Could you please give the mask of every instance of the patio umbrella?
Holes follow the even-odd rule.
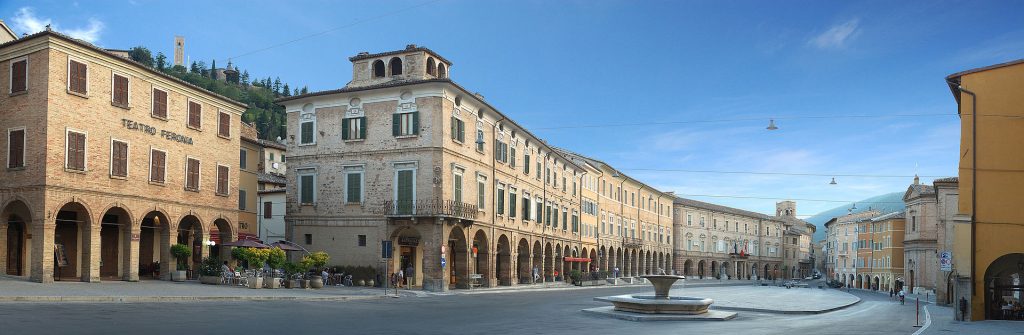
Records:
[[[280,241],[269,244],[269,247],[276,247],[284,251],[303,251],[303,249],[297,247],[290,244],[284,243]]]
[[[247,240],[241,240],[230,242],[223,243],[220,245],[225,246],[244,247],[259,248],[271,248],[268,245],[252,240],[245,239]]]

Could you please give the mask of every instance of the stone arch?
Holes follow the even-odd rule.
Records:
[[[472,255],[469,252],[470,245],[464,229],[459,226],[454,226],[449,234],[448,245],[452,258],[448,268],[449,280],[449,285],[456,288],[468,288],[469,273],[471,273],[469,257]]]
[[[592,264],[588,266],[588,271],[601,271],[600,265],[600,261],[598,253],[596,249],[591,249],[590,252],[589,257],[592,261],[587,264]],[[597,262],[596,265],[592,265],[595,264],[592,262]]]
[[[231,222],[230,219],[223,217],[218,217],[210,226],[208,234],[210,240],[215,242],[210,247],[209,253],[210,257],[216,257],[220,260],[231,260],[231,248],[227,248],[220,246],[224,243],[236,241],[237,235]],[[265,241],[265,243],[270,243],[270,241]]]
[[[136,279],[149,278],[159,278],[169,281],[171,265],[170,247],[177,235],[172,233],[172,227],[177,226],[172,223],[164,210],[157,208],[152,208],[139,220],[138,229],[133,229],[133,235],[137,230],[139,238],[137,255],[134,257],[138,271]]]
[[[538,240],[533,243],[533,246],[531,250],[532,254],[532,261],[531,276],[533,276],[531,279],[534,283],[543,281],[545,277],[545,262],[544,248],[541,243],[542,242]],[[535,271],[536,275],[533,277]]]
[[[389,75],[392,76],[403,75],[403,67],[402,60],[398,57],[392,57],[388,63]]]
[[[545,282],[553,281],[554,259],[554,252],[553,247],[551,242],[547,242],[544,246],[543,259],[543,271],[542,275]]]
[[[436,69],[436,65],[435,61],[433,57],[428,57],[428,59],[426,65],[426,73],[430,75],[435,76],[437,75]]]
[[[686,276],[690,276],[694,275],[693,266],[693,261],[689,259],[688,259],[684,261],[683,266],[683,275]],[[699,265],[703,265],[702,263]]]
[[[516,251],[517,255],[517,272],[515,279],[519,281],[520,284],[526,284],[532,282],[532,272],[531,255],[532,255],[529,241],[525,238],[521,238],[518,243]]]
[[[100,264],[94,264],[91,253],[94,233],[92,210],[80,199],[75,198],[59,206],[54,218],[55,225],[54,232],[54,240],[55,250],[62,250],[62,258],[55,257],[49,274],[53,279],[71,280],[78,279],[82,281],[99,281],[98,274],[92,269]]]
[[[720,269],[717,261],[712,260],[710,264],[711,268],[710,269],[710,276],[713,278],[718,278],[720,275]]]
[[[1004,298],[1008,296],[1016,299],[1019,304],[1024,288],[1024,253],[1008,253],[997,258],[989,264],[985,271],[983,305],[985,309],[985,319],[1004,319],[1005,315],[1001,308],[1006,305]]]
[[[605,246],[600,246],[598,253],[598,263],[599,271],[610,272],[610,266],[609,262],[610,258],[609,248]]]
[[[32,262],[31,249],[27,237],[33,226],[34,217],[29,203],[19,195],[14,195],[0,207],[0,220],[4,220],[0,224],[0,231],[6,236],[0,236],[5,238],[5,245],[0,245],[0,258],[4,265],[2,270],[4,274],[15,276],[29,276]],[[32,278],[42,282],[42,278]]]
[[[197,278],[197,269],[203,258],[208,250],[204,245],[204,235],[206,231],[203,223],[197,214],[190,213],[182,216],[178,221],[175,231],[175,236],[174,243],[188,246],[192,252],[192,256],[187,259],[184,266],[187,268],[188,276],[191,280]],[[172,258],[171,260],[177,267],[178,260]]]
[[[384,62],[381,60],[375,60],[372,65],[372,68],[373,78],[382,78],[386,76],[386,70]]]
[[[511,255],[512,251],[509,239],[506,234],[501,234],[498,239],[497,248],[496,263],[495,267],[497,272],[498,285],[509,286],[513,284],[512,263],[512,259]]]
[[[132,237],[135,232],[135,218],[128,208],[113,204],[106,207],[101,213],[100,220],[100,268],[100,277],[104,279],[137,280],[137,272],[134,277],[131,272],[137,268],[131,264],[131,243]]]
[[[438,64],[437,71],[437,77],[440,78],[447,78],[448,74],[447,75],[446,65],[443,63],[439,62]]]
[[[566,257],[572,257],[573,251],[568,244],[563,245],[562,259],[562,263],[561,261],[562,268],[558,273],[564,282],[569,273],[573,268],[573,263],[566,261]]]

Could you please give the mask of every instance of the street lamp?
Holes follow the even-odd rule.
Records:
[[[771,131],[779,129],[778,128],[775,124],[773,119],[770,119],[770,122],[766,129]]]
[[[832,185],[836,185],[837,183],[834,176],[833,178],[832,176],[831,182],[828,184]]]

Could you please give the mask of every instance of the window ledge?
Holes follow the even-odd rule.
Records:
[[[132,107],[128,104],[123,104],[116,102],[111,101],[111,104],[112,106],[127,110],[131,110]]]
[[[228,193],[222,193],[219,192],[215,193],[215,195],[223,197],[228,197],[231,195]],[[243,208],[239,210],[244,210],[244,208]]]
[[[158,116],[154,114],[151,113],[151,116],[152,118],[164,121],[168,121],[168,118],[166,117]]]
[[[296,145],[298,146],[312,146],[316,145],[316,142],[311,142],[313,143],[302,143]]]
[[[186,191],[192,192],[196,192],[197,193],[201,191],[198,189],[193,189],[186,187],[183,189]]]
[[[24,95],[28,93],[28,90],[21,90],[23,91],[14,92],[10,93],[9,96],[10,97],[22,95]]]
[[[81,170],[73,169],[65,167],[64,170],[66,172],[76,173],[80,174],[84,174],[88,171],[84,170]]]
[[[358,143],[365,142],[366,140],[361,138],[359,139],[348,139],[342,141],[345,143]]]
[[[226,139],[230,140],[231,138],[230,136],[226,136],[222,134],[217,133],[219,134],[217,135],[219,138]]]
[[[164,182],[162,182],[150,180],[149,183],[150,185],[161,186],[161,187],[166,186],[166,183]]]
[[[395,136],[396,139],[405,139],[416,138],[420,136],[417,134],[411,134],[409,135],[403,135]]]
[[[79,97],[89,99],[88,92],[84,93],[82,93],[70,90],[71,89],[67,89],[66,92],[71,95],[77,96]]]
[[[26,170],[25,166],[22,166],[18,167],[9,167],[5,170],[10,172],[13,171],[21,171]]]
[[[196,127],[186,124],[187,128],[190,129],[197,131],[202,131],[201,124],[200,127]]]
[[[112,179],[127,180],[127,176],[122,176],[110,175],[111,180]]]

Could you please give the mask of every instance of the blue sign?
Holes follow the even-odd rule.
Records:
[[[441,267],[444,268],[446,264],[446,258],[442,257],[440,263]]]
[[[383,240],[382,243],[382,258],[387,259],[391,259],[393,254],[392,243],[392,241],[388,240]]]

